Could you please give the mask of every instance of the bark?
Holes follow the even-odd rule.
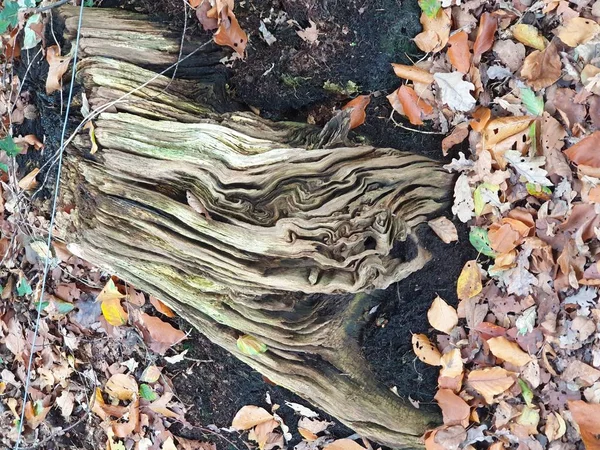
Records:
[[[174,80],[162,75],[94,119],[95,137],[101,150],[91,156],[88,132],[80,134],[68,149],[63,176],[62,203],[74,206],[68,222],[61,224],[61,234],[75,253],[162,299],[206,336],[272,380],[309,400],[364,436],[394,447],[414,447],[427,427],[439,420],[437,412],[418,410],[380,385],[369,369],[356,339],[366,291],[384,288],[423,267],[429,255],[416,238],[415,228],[446,204],[451,179],[430,159],[392,149],[347,145],[348,115],[340,114],[323,129],[304,124],[267,121],[252,113],[232,111],[223,89],[224,71],[218,64],[222,50],[212,47],[182,63]],[[105,9],[85,9],[78,74],[91,108],[97,108],[136,88],[177,60],[179,38],[141,15]],[[251,357],[235,347],[238,336],[250,334],[269,346],[267,352]],[[74,7],[60,9],[67,37],[73,37],[76,24]],[[199,44],[190,42],[183,54]]]

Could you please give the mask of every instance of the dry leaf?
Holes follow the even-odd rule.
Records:
[[[25,408],[25,417],[27,424],[30,428],[35,429],[44,421],[47,415],[51,408],[51,406],[42,406],[41,401],[37,401],[35,407],[32,401],[27,401]]]
[[[121,400],[131,400],[133,397],[138,395],[138,386],[136,380],[131,375],[121,374],[118,373],[111,376],[108,380],[105,386],[105,392],[112,397]]]
[[[547,438],[551,441],[557,440],[562,438],[566,432],[567,427],[565,422],[561,415],[557,412],[551,412],[547,417],[544,432]]]
[[[349,109],[351,108],[350,117],[350,129],[353,129],[363,124],[366,118],[366,114],[365,110],[370,102],[370,95],[360,95],[352,100],[342,107],[342,110]]]
[[[474,202],[467,175],[463,173],[459,177],[456,182],[454,192],[454,202],[452,208],[452,213],[456,215],[462,223],[466,223],[474,216]]]
[[[413,351],[421,361],[425,363],[430,365],[437,366],[441,365],[440,358],[441,360],[441,354],[434,344],[429,341],[428,337],[422,334],[413,334],[412,339]]]
[[[469,135],[468,124],[467,122],[462,122],[456,126],[453,130],[450,135],[446,136],[442,141],[442,151],[444,156],[448,155],[448,150],[457,145],[463,142]]]
[[[150,295],[149,298],[150,302],[158,312],[159,312],[170,318],[172,318],[176,316],[174,312],[165,304],[160,300],[154,296]]]
[[[511,116],[490,120],[483,131],[484,143],[485,148],[489,148],[508,138],[528,129],[534,118],[530,116]]]
[[[494,368],[480,369],[471,371],[467,378],[468,385],[482,395],[488,404],[494,404],[494,396],[498,395],[504,392],[513,385],[515,381],[510,372],[500,367],[492,367]]]
[[[405,85],[402,85],[397,91],[398,98],[402,106],[404,113],[413,125],[423,125],[423,118],[433,112],[433,108],[424,101],[420,99],[416,92],[412,88]]]
[[[421,14],[420,21],[423,27],[423,32],[417,35],[414,39],[417,46],[424,52],[438,52],[444,48],[448,41],[451,28],[451,11],[449,9],[444,9],[440,8],[436,16],[432,18],[424,13]]]
[[[462,375],[463,371],[463,363],[460,351],[457,347],[444,354],[441,358],[440,361],[442,368],[440,371],[440,377],[455,378]]]
[[[544,51],[536,50],[526,57],[521,71],[521,75],[526,81],[528,85],[532,87],[536,91],[554,84],[561,76],[562,70],[562,66],[556,45],[551,43]]]
[[[532,357],[521,349],[517,343],[509,341],[504,337],[501,336],[492,338],[487,341],[491,351],[494,356],[518,367],[524,366],[532,361]]]
[[[426,70],[416,66],[411,66],[400,64],[395,64],[393,63],[391,64],[396,75],[397,76],[404,79],[425,84],[430,84],[434,81],[433,76],[430,72]]]
[[[439,405],[442,411],[444,424],[448,426],[455,425],[461,425],[466,428],[469,424],[470,406],[461,398],[448,389],[439,389],[434,398]]]
[[[481,55],[492,48],[495,38],[495,34],[497,27],[497,19],[488,12],[482,14],[475,42],[473,48],[473,56],[476,61],[478,61]]]
[[[318,44],[319,40],[318,41],[319,33],[316,23],[309,19],[309,27],[302,30],[297,30],[296,32],[299,37],[306,42],[313,44]]]
[[[322,448],[325,450],[364,450],[366,449],[354,441],[350,439],[338,439]]]
[[[445,333],[450,334],[451,332],[458,323],[458,316],[455,309],[449,305],[441,298],[437,295],[427,313],[428,320],[432,327],[437,330]]]
[[[452,221],[443,216],[441,216],[429,221],[428,224],[434,232],[444,243],[448,244],[455,241],[458,241],[458,233],[456,227]]]
[[[579,165],[583,165],[595,168],[600,168],[600,153],[598,150],[600,147],[600,131],[595,131],[595,132],[581,140],[577,143],[566,150],[564,153],[569,160]]]
[[[526,24],[517,24],[512,28],[513,36],[516,39],[520,42],[528,46],[536,49],[542,51],[546,48],[547,42],[543,37],[539,30],[532,25]]]
[[[95,154],[98,150],[98,146],[95,135],[95,128],[91,120],[87,121],[83,127],[83,129],[88,129],[89,131],[89,135],[92,146],[90,150],[90,154]]]
[[[232,427],[238,430],[247,430],[255,426],[273,419],[273,416],[264,409],[264,408],[252,405],[246,405],[237,412],[232,423]]]
[[[470,260],[465,264],[457,281],[457,295],[459,299],[464,300],[471,298],[480,293],[482,289],[481,273],[477,264],[476,260]]]
[[[578,426],[581,437],[585,445],[586,450],[600,450],[600,436],[599,432],[600,428],[600,404],[590,404],[578,399],[577,401],[569,401],[568,404],[569,409],[573,417]]]
[[[460,111],[464,112],[469,111],[476,105],[476,99],[470,94],[475,88],[474,84],[464,80],[463,79],[463,74],[459,72],[454,72],[450,73],[435,73],[434,78],[441,91],[441,97],[443,102],[454,111]]]
[[[146,383],[154,383],[159,380],[159,379],[161,375],[161,369],[158,367],[154,365],[150,365],[143,371],[141,377],[140,376],[140,381]]]
[[[133,401],[129,404],[128,409],[128,421],[120,423],[118,422],[113,422],[112,427],[115,436],[121,438],[125,438],[130,437],[139,426],[140,419],[139,406],[139,398],[136,396]]]
[[[448,41],[448,46],[447,55],[450,62],[455,69],[465,74],[468,73],[471,65],[471,54],[469,50],[468,37],[467,33],[465,31],[461,31],[451,36]]]
[[[562,42],[571,47],[576,47],[589,41],[595,37],[600,31],[600,25],[593,20],[581,17],[574,17],[569,20],[562,26],[557,29],[557,35]]]
[[[148,405],[148,408],[157,413],[169,418],[173,418],[181,420],[183,418],[179,415],[167,407],[169,403],[173,397],[173,392],[165,392],[163,396]]]
[[[49,65],[48,73],[46,81],[46,92],[48,95],[62,88],[62,83],[61,81],[62,77],[67,70],[71,59],[71,57],[63,57],[61,56],[60,48],[56,45],[46,48],[46,60]]]
[[[214,40],[217,45],[228,46],[235,50],[239,55],[243,57],[247,43],[247,35],[241,28],[233,12],[227,7],[221,12],[221,20],[217,31],[214,36]]]
[[[140,316],[142,323],[149,336],[148,346],[154,351],[162,355],[172,346],[186,339],[186,334],[182,331],[175,328],[170,324],[161,320],[160,318],[149,315],[143,312]],[[144,333],[144,337],[146,338],[146,333]]]
[[[121,299],[125,296],[119,292],[112,279],[109,279],[108,281],[97,298],[97,301],[101,302],[101,309],[104,317],[108,323],[114,326],[120,326],[128,322],[128,313],[123,308],[121,304]]]
[[[37,186],[37,182],[35,179],[40,171],[40,168],[35,168],[29,173],[20,180],[19,179],[18,185],[22,190],[27,191],[33,190]]]

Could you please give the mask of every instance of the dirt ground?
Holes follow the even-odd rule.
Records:
[[[246,60],[232,61],[228,89],[236,100],[260,111],[262,116],[276,120],[312,121],[323,125],[333,114],[334,110],[359,93],[372,93],[373,98],[367,110],[367,122],[357,130],[356,140],[364,139],[374,145],[399,148],[441,160],[440,135],[413,132],[397,127],[389,120],[391,109],[385,96],[399,86],[400,82],[391,69],[390,62],[405,63],[421,57],[410,39],[420,31],[417,0],[336,0],[248,0],[236,2],[236,14],[242,27],[250,35]],[[452,304],[457,304],[454,283],[464,262],[477,254],[468,244],[466,229],[459,229],[459,243],[444,245],[426,226],[419,234],[432,254],[432,260],[426,268],[384,291],[372,293],[372,305],[379,305],[376,312],[368,316],[368,324],[360,336],[365,356],[378,378],[390,388],[396,386],[400,395],[428,403],[432,402],[438,371],[416,359],[411,349],[410,333],[429,333],[426,311],[437,293]],[[195,332],[189,344],[190,357],[197,361],[192,368],[174,366],[171,373],[177,394],[184,404],[194,405],[187,419],[194,424],[228,426],[237,410],[247,404],[265,405],[265,393],[269,393],[274,402],[282,404],[284,400],[302,402],[289,392],[265,382],[260,375]],[[179,0],[136,0],[125,3],[124,7],[150,13],[154,18],[165,20],[173,30],[183,31],[183,2]],[[41,126],[47,131],[59,112],[57,105],[43,97],[36,100],[47,122],[28,126]],[[307,27],[313,22],[319,31],[319,45],[312,45],[299,37],[295,30]],[[200,29],[195,16],[187,19],[186,35],[212,36]],[[261,19],[277,40],[272,46],[267,45],[258,31]],[[203,428],[180,431],[181,436],[199,438],[205,435]],[[43,76],[29,78],[40,81],[40,86],[31,86],[31,92],[43,92]],[[341,437],[349,435],[350,431],[339,426],[333,432]],[[293,413],[283,419],[294,429]],[[109,0],[104,0],[100,6],[113,6]],[[19,130],[23,135],[37,130]]]

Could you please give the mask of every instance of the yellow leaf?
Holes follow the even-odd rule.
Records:
[[[440,371],[440,376],[450,378],[454,378],[462,374],[463,370],[463,363],[460,350],[456,348],[446,353],[441,357],[440,361],[442,368]]]
[[[239,350],[243,353],[250,356],[258,355],[258,354],[266,352],[268,349],[267,345],[260,341],[256,338],[250,335],[243,335],[238,338],[236,343]]]
[[[514,38],[525,45],[536,49],[542,51],[546,48],[547,42],[538,29],[532,25],[524,24],[516,24],[512,29],[513,34]]]
[[[483,133],[485,148],[488,148],[500,142],[525,130],[529,127],[533,119],[531,116],[510,116],[492,120],[487,123],[484,129]]]
[[[422,334],[413,334],[412,339],[413,351],[421,361],[425,363],[430,365],[437,366],[441,365],[440,358],[441,360],[441,354],[437,348],[429,341],[428,337]]]
[[[433,74],[426,70],[416,66],[411,66],[400,64],[392,63],[393,70],[398,77],[412,81],[426,84],[430,84],[434,81]]]
[[[138,394],[138,386],[136,380],[130,375],[116,373],[110,377],[105,386],[105,392],[112,397],[121,400],[130,400]]]
[[[481,273],[475,260],[471,260],[465,264],[457,281],[457,295],[459,299],[464,300],[471,298],[480,293],[482,289]]]
[[[494,396],[495,396],[504,392],[514,384],[515,380],[511,375],[512,373],[500,367],[491,368],[476,370],[470,372],[467,379],[468,385],[482,395],[488,404],[494,404]]]
[[[587,42],[596,36],[600,31],[600,25],[596,22],[594,20],[581,17],[575,17],[571,19],[564,25],[558,28],[558,32],[557,34],[560,40],[570,47],[574,47]]]
[[[504,337],[500,336],[489,339],[487,342],[493,355],[498,358],[517,366],[524,366],[532,360],[532,357],[521,349],[517,343],[509,341]]]
[[[539,410],[532,408],[528,406],[525,406],[521,414],[517,419],[516,422],[524,427],[526,432],[530,435],[537,434],[537,427],[540,421],[540,417]]]
[[[237,412],[232,423],[232,427],[238,430],[246,430],[264,422],[272,420],[273,416],[264,409],[264,408],[252,405],[246,405]]]
[[[434,329],[449,334],[458,323],[458,316],[456,311],[453,307],[449,305],[441,298],[437,296],[429,309],[427,315],[429,322]]]
[[[128,315],[119,301],[125,296],[119,292],[112,279],[109,279],[96,300],[101,302],[101,309],[104,317],[108,323],[114,326],[119,326],[127,323]]]

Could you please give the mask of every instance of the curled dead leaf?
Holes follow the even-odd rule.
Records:
[[[596,131],[590,135],[584,138],[574,145],[567,149],[564,153],[569,160],[577,164],[596,168],[600,168],[600,153],[598,150],[600,147],[600,131]]]
[[[459,32],[454,34],[449,38],[447,54],[449,60],[453,67],[460,72],[464,73],[468,73],[471,65],[471,54],[469,48],[468,34],[464,31]]]
[[[264,408],[253,405],[246,405],[237,412],[232,423],[232,427],[238,430],[247,430],[259,424],[273,420],[273,416],[264,409]]]
[[[369,105],[370,101],[370,95],[360,95],[352,100],[342,107],[342,110],[351,109],[350,116],[350,129],[353,129],[363,124],[366,118],[366,114],[365,109]]]
[[[494,119],[488,122],[483,131],[484,143],[485,147],[488,148],[497,144],[502,141],[527,129],[530,125],[534,118],[530,116],[511,116]]]
[[[48,73],[46,81],[46,92],[48,95],[62,88],[62,77],[68,68],[71,58],[67,56],[63,57],[61,54],[59,46],[56,45],[46,48],[46,60],[49,65]]]
[[[402,85],[397,91],[398,98],[402,106],[404,113],[412,125],[423,125],[423,118],[433,112],[433,108],[426,102],[422,100],[412,88],[405,85]]]
[[[428,71],[417,66],[411,66],[400,64],[391,63],[393,69],[397,77],[412,81],[427,84],[431,84],[433,81],[433,75]]]
[[[562,70],[562,66],[556,45],[551,43],[546,49],[542,51],[536,50],[526,57],[521,70],[521,75],[526,81],[528,85],[536,91],[554,84],[561,76]]]
[[[438,12],[433,18],[424,13],[421,14],[420,21],[423,27],[423,31],[414,38],[416,44],[423,52],[439,52],[445,47],[448,41],[451,28],[451,13],[449,8],[446,9],[440,8]]]

